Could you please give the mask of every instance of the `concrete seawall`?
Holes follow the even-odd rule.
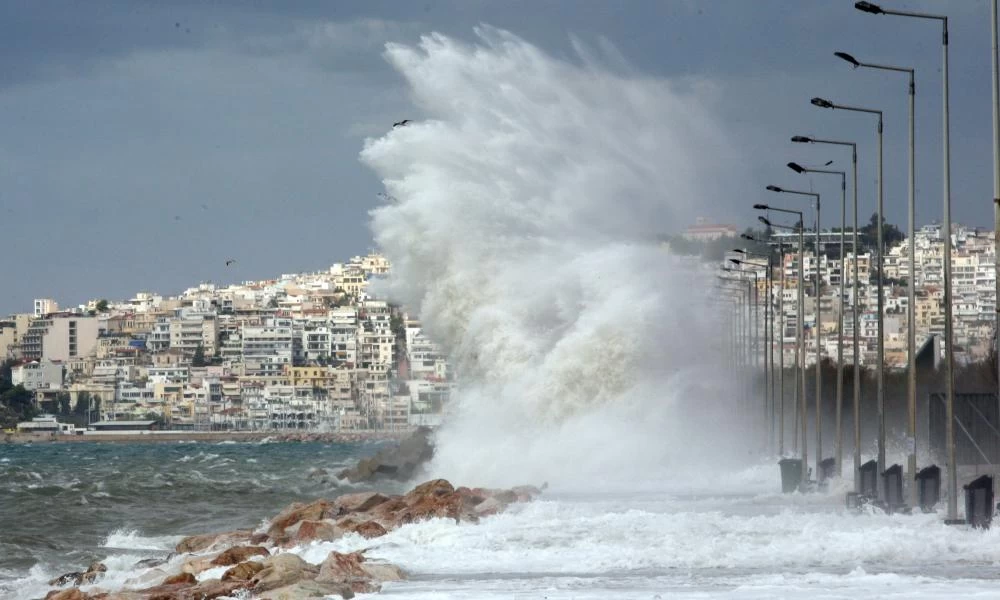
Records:
[[[327,433],[274,431],[270,432],[208,432],[186,431],[161,431],[106,433],[92,433],[81,435],[57,434],[4,434],[0,441],[4,443],[67,443],[90,442],[219,442],[224,441],[247,442],[307,442],[348,443],[368,441],[397,440],[409,435],[411,431],[356,430]]]

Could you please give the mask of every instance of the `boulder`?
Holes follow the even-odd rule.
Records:
[[[339,478],[355,482],[366,481],[380,479],[393,479],[399,481],[406,481],[412,479],[421,466],[433,457],[434,449],[431,440],[431,429],[423,427],[417,430],[411,435],[400,442],[398,446],[381,450],[374,456],[360,460],[355,467],[342,470],[338,475]]]
[[[185,584],[163,585],[137,591],[138,597],[147,600],[211,600],[222,597],[230,597],[240,590],[247,589],[247,582],[241,581],[233,581],[225,582],[215,579],[210,579],[193,586]],[[130,599],[136,596],[126,592],[110,596],[109,600],[113,598]]]
[[[440,495],[430,494],[414,498],[409,506],[395,514],[395,526],[406,524],[433,518],[444,518],[453,519],[457,522],[463,520],[476,521],[475,515],[465,509],[462,497],[458,494],[453,492]]]
[[[304,600],[325,598],[331,595],[339,595],[345,599],[354,598],[354,593],[350,587],[344,584],[320,583],[316,581],[302,581],[297,583],[268,591],[255,595],[256,600]]]
[[[73,572],[64,574],[49,581],[49,585],[56,586],[91,584],[97,581],[107,571],[107,567],[103,563],[97,562],[93,562],[85,572]]]
[[[181,567],[181,572],[190,573],[196,575],[215,566],[213,562],[218,555],[216,554],[209,554],[211,555],[199,556],[195,556],[186,560]]]
[[[347,585],[356,593],[373,593],[381,590],[382,583],[389,581],[397,581],[405,579],[405,573],[398,567],[388,563],[367,561],[362,551],[344,554],[335,551],[330,553],[321,565],[319,574],[316,578],[317,583],[333,583]]]
[[[285,529],[303,520],[319,520],[336,515],[332,503],[327,500],[320,499],[307,504],[295,503],[287,507],[272,520],[267,533],[271,539],[279,539],[283,537]]]
[[[341,516],[347,514],[359,512],[367,512],[379,505],[390,500],[389,497],[377,492],[365,492],[342,495],[333,501],[336,516]]]
[[[407,504],[411,504],[422,499],[427,496],[440,496],[455,493],[455,490],[451,483],[443,479],[436,479],[422,483],[414,488],[402,498]]]
[[[161,585],[166,586],[176,585],[180,584],[193,585],[197,584],[197,579],[192,573],[180,573],[168,577],[164,579]]]
[[[222,576],[221,581],[248,581],[255,575],[264,568],[264,563],[257,561],[248,561],[236,565],[226,571]]]
[[[89,595],[74,587],[66,590],[55,590],[50,592],[45,596],[45,600],[91,600],[92,596]]]
[[[265,591],[287,586],[303,580],[315,579],[319,572],[319,568],[308,563],[298,556],[293,554],[279,554],[264,561],[264,567],[249,581],[256,591]]]
[[[506,508],[507,504],[502,502],[495,497],[491,497],[476,505],[472,509],[475,514],[480,517],[483,517],[500,513]]]
[[[270,556],[270,552],[265,548],[261,546],[235,546],[224,551],[213,559],[210,564],[214,566],[226,566],[235,565],[245,561],[254,556]]]
[[[247,530],[237,530],[235,531],[189,536],[181,540],[174,549],[179,553],[192,553],[201,551],[212,548],[227,548],[239,544],[246,543],[254,532]]]
[[[367,539],[371,539],[385,535],[389,532],[385,529],[382,525],[375,521],[365,521],[355,526],[352,530]]]
[[[306,520],[300,522],[298,527],[294,534],[293,539],[295,544],[306,543],[314,541],[331,541],[339,538],[342,534],[334,521],[329,519],[320,521]]]

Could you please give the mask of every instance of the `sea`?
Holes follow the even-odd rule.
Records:
[[[828,493],[781,495],[776,464],[763,464],[730,473],[716,471],[699,483],[677,482],[665,476],[633,481],[596,480],[585,486],[550,486],[539,499],[473,525],[438,519],[407,525],[373,541],[351,536],[329,543],[314,543],[287,550],[317,564],[331,551],[367,550],[369,556],[397,563],[409,573],[408,581],[386,584],[382,596],[419,599],[470,598],[627,599],[704,598],[758,599],[769,598],[1000,598],[1000,529],[980,530],[944,525],[941,514],[892,515],[849,511],[844,507],[845,482],[836,482]],[[317,467],[331,472],[377,450],[379,443],[91,443],[0,445],[0,599],[43,599],[49,579],[100,560],[109,568],[103,589],[133,589],[156,584],[164,572],[136,565],[146,558],[165,558],[183,535],[258,527],[289,503],[361,490],[318,475]],[[406,485],[379,486],[396,493]]]

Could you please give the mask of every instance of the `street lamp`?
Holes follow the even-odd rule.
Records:
[[[815,201],[816,215],[815,248],[815,334],[816,338],[815,381],[816,430],[815,434],[817,451],[816,462],[816,476],[818,482],[822,472],[821,468],[822,454],[821,410],[822,386],[821,359],[821,323],[820,282],[820,228],[821,198],[819,193],[784,189],[777,186],[769,185],[766,189],[773,192],[812,197]],[[804,361],[805,352],[803,349],[803,410],[806,406],[805,399],[805,365]],[[804,410],[802,419],[807,418]]]
[[[853,282],[854,296],[852,305],[853,331],[853,354],[854,360],[853,385],[854,447],[854,473],[855,491],[860,492],[860,448],[861,444],[860,409],[861,397],[859,335],[859,292],[860,288],[858,264],[858,209],[857,178],[857,143],[822,139],[803,136],[792,136],[791,141],[795,143],[812,143],[845,146],[850,146],[852,150],[852,178],[853,222]],[[841,463],[840,450],[842,446],[842,437],[838,429],[837,440],[838,455],[836,461],[839,470]],[[842,271],[842,281],[844,275]]]
[[[744,266],[763,268],[764,272],[765,288],[767,292],[767,301],[764,308],[764,327],[763,334],[773,340],[773,315],[769,309],[771,288],[770,256],[756,255],[744,249],[736,249],[732,251],[748,257],[755,256],[766,259],[767,263],[758,263],[743,259],[730,259],[730,262],[740,267]],[[773,451],[773,419],[768,418],[773,415],[774,386],[773,375],[769,366],[768,349],[773,348],[773,344],[769,342],[763,349],[765,388],[763,419],[771,425],[768,431],[768,443],[771,451]],[[749,272],[754,276],[755,294],[755,313],[759,306],[759,297],[756,291],[758,287],[758,272],[754,270]],[[770,361],[773,368],[773,352]]]
[[[846,211],[846,172],[842,171],[820,169],[805,167],[791,161],[787,166],[794,171],[801,174],[806,173],[833,174],[841,176],[842,203],[842,223],[840,235],[840,257],[841,267],[839,296],[840,296],[837,332],[837,374],[836,397],[835,446],[835,463],[837,475],[841,474],[842,448],[842,415],[843,393],[843,365],[844,279],[845,245]],[[817,430],[821,432],[821,409],[820,396],[817,394],[816,407],[817,405],[816,424]],[[817,275],[817,302],[819,302],[819,279]],[[817,224],[817,253],[818,249],[819,232]],[[817,266],[819,259],[817,255]]]
[[[908,95],[909,99],[909,136],[908,159],[909,176],[908,183],[908,225],[909,233],[908,256],[909,273],[907,335],[908,376],[907,393],[907,474],[907,486],[910,492],[911,505],[915,506],[918,502],[914,480],[916,473],[916,338],[914,312],[916,279],[915,266],[915,124],[915,94],[914,69],[901,67],[861,62],[846,52],[835,52],[835,55],[851,64],[856,68],[862,67],[885,71],[907,73],[909,77]]]
[[[760,330],[759,315],[758,277],[756,272],[752,272],[753,278],[753,292],[752,296],[753,310],[753,334],[751,337],[754,366],[755,370],[758,366],[760,352],[759,349],[759,334]],[[726,270],[739,273],[741,277],[745,272],[741,269],[737,269],[727,268]],[[738,266],[742,263],[739,259],[729,259],[730,262]]]
[[[954,430],[954,374],[951,273],[950,156],[948,26],[948,16],[905,11],[887,10],[869,2],[856,2],[855,7],[859,10],[872,14],[883,14],[941,21],[942,29],[942,54],[943,64],[942,71],[943,91],[942,102],[943,124],[943,197],[944,205],[943,226],[945,235],[944,246],[945,362],[946,396],[946,449],[948,465],[949,488],[947,520],[957,521],[957,467],[955,453]]]
[[[811,104],[823,108],[838,109],[877,115],[877,153],[877,208],[876,212],[877,228],[876,252],[877,274],[877,360],[876,364],[878,437],[877,450],[877,469],[880,474],[885,471],[885,401],[884,378],[884,310],[883,231],[884,227],[883,214],[884,181],[883,174],[883,114],[881,110],[870,109],[837,104],[821,98],[812,98]],[[877,477],[880,499],[884,499],[884,483],[882,477]]]
[[[790,214],[797,215],[799,219],[797,226],[793,227],[773,223],[763,216],[757,216],[760,222],[769,227],[797,231],[799,246],[797,296],[797,336],[798,366],[796,376],[802,383],[801,388],[796,381],[794,402],[801,414],[801,455],[804,480],[808,480],[806,474],[808,454],[807,447],[807,424],[805,390],[804,308],[803,264],[804,260],[804,248],[803,215],[802,211],[771,207],[765,204],[755,204],[754,209],[780,212]],[[777,186],[768,186],[769,189]]]

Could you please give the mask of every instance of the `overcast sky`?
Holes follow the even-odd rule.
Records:
[[[637,77],[684,79],[714,87],[719,118],[744,164],[716,166],[720,173],[744,173],[727,198],[705,205],[705,216],[743,226],[753,224],[753,202],[779,202],[762,191],[767,183],[824,191],[824,224],[839,218],[839,193],[832,178],[808,179],[783,167],[788,160],[849,168],[847,150],[789,144],[793,133],[859,141],[862,216],[866,219],[874,207],[874,120],[864,115],[816,109],[808,103],[813,95],[886,111],[886,218],[905,226],[906,76],[851,68],[831,55],[836,49],[850,52],[861,60],[917,67],[917,223],[941,219],[941,30],[935,22],[862,14],[847,0],[818,0],[494,1],[416,2],[299,0],[215,1],[66,1],[8,0],[0,3],[0,215],[4,245],[0,314],[30,311],[32,297],[52,297],[66,307],[99,297],[126,298],[143,289],[173,294],[200,281],[228,282],[322,268],[372,247],[367,213],[378,202],[379,182],[357,159],[365,137],[378,136],[400,118],[417,118],[402,79],[381,56],[386,42],[412,43],[432,31],[472,41],[472,27],[482,23],[504,28],[566,61],[579,61],[574,41],[614,57]],[[951,64],[953,220],[988,227],[992,220],[992,179],[989,8],[984,0],[886,2],[884,6],[947,13],[951,18]]]

